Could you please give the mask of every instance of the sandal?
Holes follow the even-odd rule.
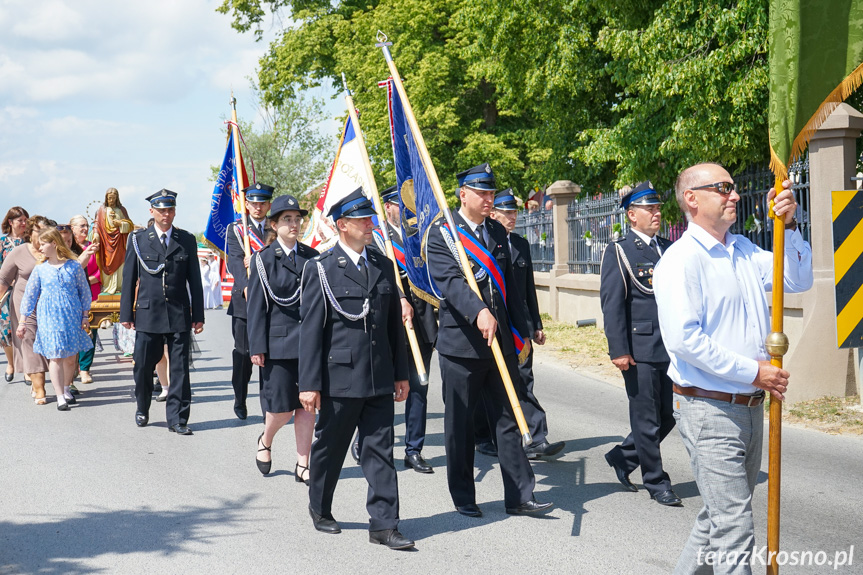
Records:
[[[256,458],[255,459],[258,470],[264,475],[266,475],[270,472],[272,464],[272,460],[268,461],[262,461]],[[263,446],[258,448],[258,452],[264,451],[271,452],[271,446],[267,446],[263,444],[262,440],[264,433],[262,432],[258,439],[258,445]]]
[[[302,476],[309,472],[309,467],[300,465],[296,462],[295,469],[295,482],[300,482],[304,483],[308,486],[310,483],[309,479],[307,478],[304,479]]]
[[[48,403],[47,402],[46,398],[42,397],[44,398],[35,398],[34,400],[36,405],[45,405]]]

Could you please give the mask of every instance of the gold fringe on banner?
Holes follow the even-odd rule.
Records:
[[[863,84],[863,62],[841,82],[826,98],[793,141],[790,158],[788,160],[789,164],[800,158],[808,145],[813,133],[818,130],[835,109],[857,89]],[[770,148],[771,161],[769,167],[778,180],[784,181],[787,177],[787,165],[776,154],[771,143]]]

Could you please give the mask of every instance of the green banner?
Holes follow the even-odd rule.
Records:
[[[783,180],[787,172],[787,165],[802,155],[811,136],[841,102],[849,96],[863,80],[863,0],[770,0],[769,13],[769,123],[772,171]]]

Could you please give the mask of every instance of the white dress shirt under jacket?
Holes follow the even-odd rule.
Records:
[[[770,359],[765,347],[765,339],[771,331],[769,309],[766,294],[772,288],[773,254],[758,247],[744,236],[727,233],[724,245],[695,223],[690,222],[684,235],[666,250],[655,269],[654,288],[663,340],[670,357],[669,376],[679,385],[729,393],[750,394],[758,390],[752,384],[758,372],[758,361]],[[798,231],[785,231],[784,286],[788,293],[807,291],[813,284],[811,248]]]

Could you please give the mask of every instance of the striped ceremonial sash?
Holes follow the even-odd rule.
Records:
[[[392,244],[395,257],[400,268],[404,273],[407,273],[406,261],[403,246],[394,241],[392,235],[390,238]],[[385,248],[385,241],[382,232],[378,229],[374,229],[373,231],[376,241],[384,253],[386,253]]]
[[[249,241],[250,247],[254,253],[255,252],[259,251],[265,247],[264,242],[257,235],[253,229],[248,228],[249,234]],[[243,242],[243,226],[239,223],[235,225],[235,229],[239,240],[241,245]]]
[[[477,240],[472,234],[466,233],[459,228],[458,233],[467,254],[476,263],[483,269],[501,294],[506,308],[506,288],[504,275],[495,258],[482,243]],[[509,320],[509,315],[507,310],[508,322],[520,363],[524,362],[527,354],[522,354],[526,344]],[[450,231],[448,224],[444,222],[443,227]]]

